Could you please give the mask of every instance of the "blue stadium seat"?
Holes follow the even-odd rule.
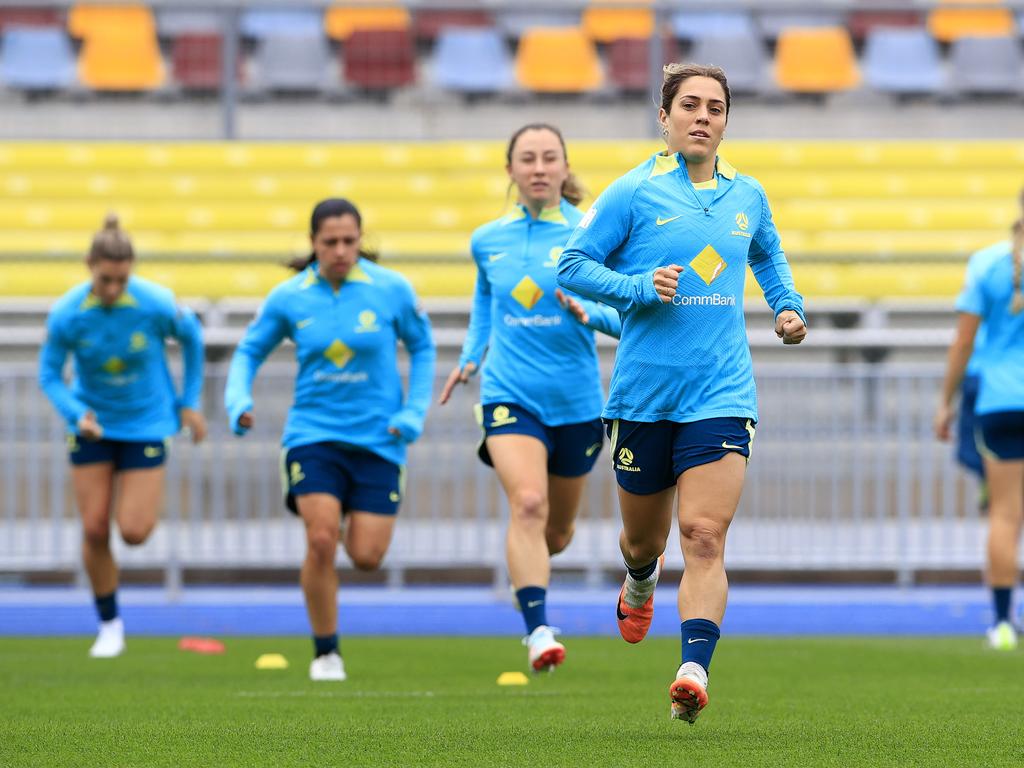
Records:
[[[900,95],[917,94],[936,94],[944,89],[945,77],[938,43],[925,28],[912,28],[884,27],[874,29],[868,34],[862,61],[862,70],[868,86],[879,91]]]
[[[752,28],[745,33],[727,34],[719,34],[698,38],[688,58],[696,63],[721,66],[727,72],[730,91],[735,94],[758,94],[770,87],[767,76],[771,69],[771,63],[764,46],[764,42]]]
[[[697,40],[708,37],[752,36],[756,31],[751,16],[745,12],[709,12],[693,11],[691,12],[679,12],[673,15],[671,20],[673,35],[682,40]]]
[[[321,13],[310,10],[265,9],[246,10],[242,15],[240,25],[242,35],[249,38],[262,39],[272,35],[301,35],[305,36],[324,35],[323,18]]]
[[[175,37],[185,34],[211,34],[223,32],[223,14],[213,11],[197,11],[166,9],[159,9],[156,14],[157,27],[160,37]]]
[[[1017,36],[1000,37],[966,37],[955,40],[952,44],[950,55],[950,70],[957,73],[955,87],[959,92],[967,94],[1006,95],[1020,95],[1024,84],[1024,59]]]
[[[433,79],[439,87],[465,93],[483,93],[503,91],[511,87],[514,81],[513,60],[500,33],[494,28],[471,28],[449,27],[441,30],[436,43]]]
[[[54,27],[9,26],[3,33],[0,49],[0,81],[13,88],[29,91],[55,90],[70,87],[76,83],[76,59],[69,39],[63,29]]]

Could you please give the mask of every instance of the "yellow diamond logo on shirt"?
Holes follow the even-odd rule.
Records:
[[[103,370],[111,374],[121,374],[125,369],[125,364],[123,360],[117,357],[111,357],[102,366]]]
[[[147,339],[144,333],[140,332],[134,332],[130,338],[130,347],[131,351],[135,352],[143,350],[147,347]]]
[[[527,310],[531,310],[545,293],[528,275],[523,277],[511,292],[511,296]]]
[[[689,264],[698,275],[709,285],[726,270],[727,264],[713,247],[709,243]]]
[[[335,339],[324,352],[324,357],[332,362],[338,368],[343,368],[353,358],[355,354],[349,347],[339,340]]]

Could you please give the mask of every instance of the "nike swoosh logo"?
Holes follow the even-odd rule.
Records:
[[[728,444],[727,441],[723,441],[722,446],[724,448],[730,450],[742,451],[745,449],[741,446]]]
[[[527,608],[531,609],[543,604],[544,600],[536,600],[532,601],[528,601]]]
[[[499,253],[497,254],[493,254],[488,257],[489,262],[494,262],[504,257],[508,254],[504,253]]]
[[[592,456],[596,450],[597,451],[600,448],[601,444],[597,443],[592,445],[586,449],[585,454],[588,457]]]
[[[301,320],[296,323],[296,329],[302,329],[306,327],[311,324],[314,320],[314,318],[306,318],[308,319]]]
[[[704,638],[689,638],[687,642],[689,643],[687,644],[692,644],[696,642],[708,642],[708,640]]]
[[[628,616],[622,613],[619,601],[616,604],[616,613],[618,620],[623,621],[627,620]]]
[[[677,219],[681,217],[681,215],[677,215],[669,218],[663,219],[659,217],[656,220],[656,225],[661,226]]]

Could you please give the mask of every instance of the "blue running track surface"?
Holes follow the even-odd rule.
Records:
[[[990,597],[982,586],[965,587],[924,587],[904,589],[885,587],[733,587],[722,632],[735,635],[979,635],[991,621]],[[125,588],[119,594],[119,606],[128,632],[138,635],[306,635],[310,629],[299,588],[187,588],[175,602],[161,589]],[[509,595],[486,589],[442,588],[341,588],[340,593],[340,635],[514,635],[523,633],[523,623]],[[90,593],[81,589],[16,587],[0,589],[0,636],[40,636],[87,635],[95,632],[96,618]],[[618,589],[586,590],[554,588],[548,593],[548,620],[569,635],[617,635],[614,610]],[[679,630],[674,587],[658,589],[651,635],[676,636]]]

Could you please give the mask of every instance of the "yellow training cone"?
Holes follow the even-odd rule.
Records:
[[[276,653],[270,653],[259,656],[255,663],[256,668],[262,670],[269,670],[286,669],[288,666],[288,661],[283,655]]]
[[[502,686],[519,685],[527,685],[529,681],[527,677],[524,673],[516,671],[502,672],[497,679],[497,684]]]

